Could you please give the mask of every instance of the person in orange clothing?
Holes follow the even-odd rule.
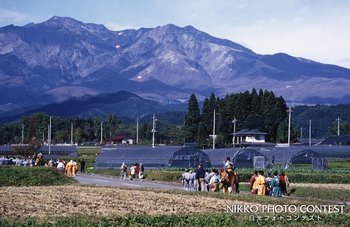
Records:
[[[266,180],[264,176],[264,172],[263,171],[259,171],[258,173],[258,177],[256,181],[257,181],[258,189],[258,193],[256,194],[261,195],[265,196],[266,190]]]
[[[78,170],[78,165],[76,161],[77,160],[73,160],[72,175],[73,176],[75,176]]]
[[[73,174],[73,160],[71,160],[67,163],[66,167],[65,171],[66,169],[66,172],[67,176],[71,177]]]
[[[257,183],[256,181],[258,177],[258,171],[254,171],[254,173],[250,179],[250,189],[252,194],[257,194]]]

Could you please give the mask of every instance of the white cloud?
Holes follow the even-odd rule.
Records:
[[[20,12],[12,10],[4,9],[5,8],[0,8],[0,20],[1,24],[3,22],[13,21],[14,22],[21,22],[25,20],[26,19],[26,15]]]
[[[141,27],[137,26],[128,24],[124,24],[110,23],[106,23],[105,26],[109,29],[113,31],[119,31],[129,29],[137,29]]]
[[[334,10],[330,10],[324,14],[310,17],[309,10],[306,6],[297,12],[292,20],[288,20],[276,18],[267,18],[266,20],[254,21],[247,25],[237,25],[228,27],[224,25],[216,29],[216,36],[227,38],[233,41],[243,41],[247,47],[260,54],[271,54],[280,52],[284,52],[294,56],[307,58],[324,63],[335,64],[350,68],[349,56],[350,50],[350,16],[350,8],[345,8]]]
[[[307,58],[324,63],[335,64],[350,68],[350,64],[348,59],[350,51],[350,8],[349,4],[329,1],[307,2],[299,0],[277,1],[279,0],[258,0],[254,1],[232,0],[222,0],[213,2],[208,0],[193,1],[185,0],[187,1],[178,0],[170,15],[177,24],[181,26],[186,25],[192,25],[198,29],[220,38],[225,38],[240,43],[258,53],[263,54],[272,54],[280,52],[284,52],[294,56]],[[164,4],[170,4],[166,0]]]

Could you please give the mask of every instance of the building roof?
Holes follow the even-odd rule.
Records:
[[[259,131],[258,129],[243,129],[235,133],[236,136],[243,135],[267,135],[267,133]],[[233,134],[234,133],[230,134],[233,135]]]
[[[297,138],[293,140],[292,143],[295,144],[299,144],[308,145],[309,143],[309,138]],[[312,138],[311,140],[311,144],[314,145],[314,144],[318,144],[324,140],[325,139],[318,139]]]
[[[350,145],[350,136],[348,135],[344,136],[331,136],[327,138],[320,143],[320,145]]]
[[[117,136],[111,136],[113,137],[109,138],[109,141],[121,141],[127,138],[128,137],[119,135]]]

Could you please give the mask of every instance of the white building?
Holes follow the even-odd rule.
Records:
[[[258,131],[257,129],[251,129],[253,130],[247,129],[243,129],[235,133],[235,142],[236,144],[243,143],[265,143],[265,137],[267,134],[268,133]]]
[[[126,138],[122,140],[122,144],[132,145],[133,143],[133,139],[129,138]]]

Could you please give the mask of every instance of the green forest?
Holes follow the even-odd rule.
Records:
[[[233,122],[235,119],[236,132],[242,129],[257,129],[268,134],[267,141],[272,142],[286,142],[288,131],[288,108],[283,97],[276,97],[272,91],[254,90],[232,94],[219,98],[213,93],[203,101],[203,105],[199,106],[197,97],[193,94],[189,97],[187,112],[183,113],[174,112],[166,115],[160,114],[156,123],[156,143],[161,144],[179,145],[186,143],[194,143],[201,147],[207,148],[212,146],[213,122],[213,115],[215,109],[215,132],[217,136],[216,147],[228,147],[232,145],[232,135],[234,128]],[[52,143],[71,143],[71,127],[73,127],[73,137],[74,143],[82,144],[86,142],[99,144],[101,136],[101,121],[103,126],[103,143],[107,143],[112,136],[120,135],[136,139],[136,123],[125,123],[115,113],[111,113],[106,116],[86,119],[77,117],[64,118],[52,116]],[[350,133],[350,104],[346,105],[336,105],[296,106],[292,107],[292,121],[291,139],[298,137],[308,138],[310,119],[313,138],[325,138],[330,135],[337,135],[339,121],[339,135],[346,135]],[[23,116],[19,121],[0,124],[0,144],[22,143],[22,128],[23,130],[23,143],[30,143],[41,144],[47,141],[48,129],[50,116],[44,113],[36,113],[30,116]],[[152,118],[144,118],[139,125],[139,144],[150,144],[152,137]],[[170,123],[171,115],[175,118],[182,118],[182,124]]]

